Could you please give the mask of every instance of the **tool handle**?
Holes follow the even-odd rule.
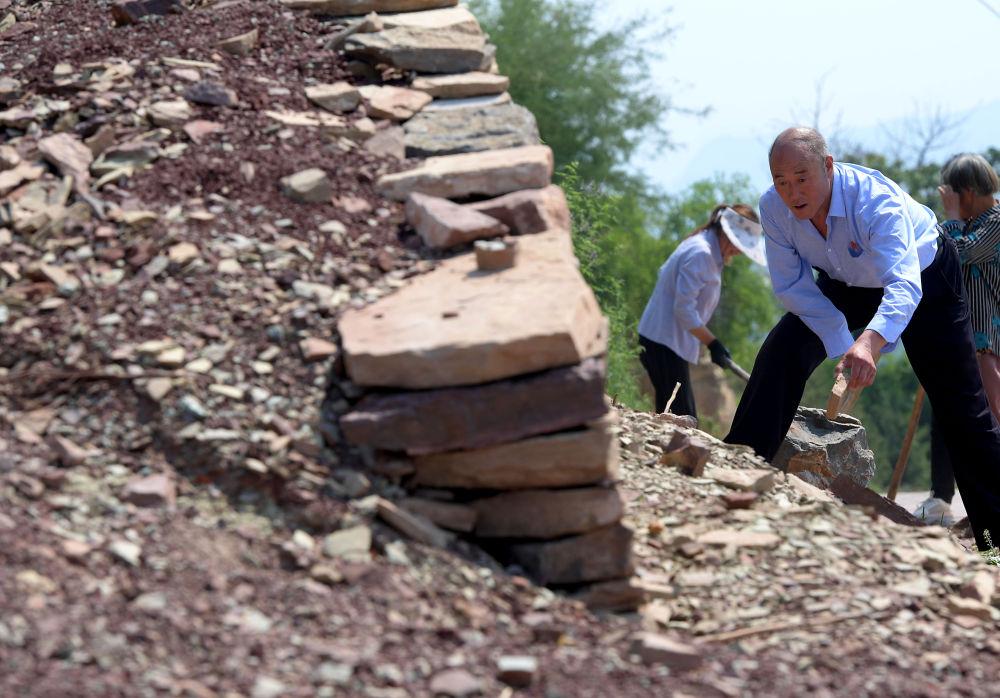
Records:
[[[745,382],[749,382],[750,374],[746,370],[741,367],[734,361],[730,358],[727,358],[726,362],[728,367],[732,371]]]

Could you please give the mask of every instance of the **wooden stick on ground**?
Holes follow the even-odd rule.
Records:
[[[895,611],[874,614],[870,611],[848,613],[841,616],[828,616],[811,619],[798,619],[766,623],[755,626],[703,636],[697,639],[703,642],[727,642],[755,635],[817,627],[864,618],[879,620],[893,615]]]
[[[889,500],[895,500],[904,473],[906,468],[915,432],[921,413],[925,392],[922,386],[918,385],[907,429],[899,455],[893,471],[891,479],[886,496]]]
[[[663,413],[669,413],[671,407],[678,393],[681,386],[681,384],[678,380],[676,383],[670,398],[669,398],[663,411]]]

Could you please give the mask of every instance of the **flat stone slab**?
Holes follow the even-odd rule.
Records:
[[[898,504],[866,487],[859,485],[848,473],[841,473],[830,483],[829,490],[846,504],[851,505],[870,507],[877,513],[898,524],[909,526],[921,526],[926,525],[908,511]]]
[[[413,455],[482,448],[572,428],[599,418],[605,414],[603,360],[594,358],[572,367],[554,369],[523,378],[501,381],[481,386],[366,396],[347,414],[340,418],[340,427],[350,443],[392,451],[406,451]]]
[[[613,412],[589,424],[583,429],[540,436],[486,448],[447,452],[414,457],[415,484],[430,487],[509,490],[552,487],[566,487],[593,484],[618,479],[618,441],[614,431]]]
[[[360,386],[419,389],[479,384],[581,362],[585,358],[604,353],[606,346],[605,322],[593,293],[574,264],[568,234],[556,232],[519,238],[518,264],[506,270],[480,273],[471,253],[442,262],[434,271],[415,278],[408,286],[364,308],[345,311],[339,325],[347,371],[352,380]]]
[[[828,420],[823,409],[799,407],[786,436],[772,462],[775,467],[797,475],[805,481],[822,488],[829,488],[836,477],[842,473],[846,474],[861,487],[866,487],[874,475],[875,465],[873,452],[869,449],[866,432],[860,421],[848,415],[839,415],[836,420]]]
[[[481,70],[492,58],[492,52],[483,33],[470,31],[462,25],[443,27],[399,26],[379,32],[353,35],[345,41],[345,52],[350,56],[363,58],[370,61],[386,63],[402,70],[412,70],[424,73],[461,73]]]
[[[474,108],[482,108],[510,103],[511,99],[509,93],[505,92],[500,94],[448,99],[436,99],[425,108],[429,111],[440,110]]]
[[[458,0],[281,0],[282,4],[291,9],[335,16],[346,16],[363,15],[372,12],[382,13],[401,12],[414,12],[436,8],[451,7],[457,5]]]
[[[546,146],[535,145],[429,158],[414,169],[382,176],[377,183],[379,193],[397,201],[405,201],[408,195],[415,191],[450,199],[462,198],[476,195],[493,197],[524,189],[541,188],[550,185],[553,168],[552,150]]]
[[[384,29],[390,29],[400,27],[431,29],[459,29],[470,33],[481,34],[482,30],[476,17],[464,4],[456,6],[405,12],[380,16]]]
[[[423,91],[437,99],[453,99],[502,94],[508,89],[510,81],[508,77],[480,71],[473,71],[468,73],[445,75],[438,75],[420,76],[414,79],[411,85],[412,89]]]
[[[509,549],[513,559],[541,584],[574,584],[624,578],[632,574],[634,567],[632,548],[633,531],[619,523],[596,531],[555,541],[512,545]]]
[[[481,538],[518,538],[551,539],[588,532],[618,522],[623,514],[623,502],[617,490],[610,486],[557,490],[530,490],[511,492],[473,501],[471,505],[477,513],[474,535]]]
[[[491,106],[448,109],[436,109],[420,113],[404,125],[407,157],[427,157],[492,150],[540,144],[540,139],[536,122],[532,113],[524,107],[510,102]]]
[[[561,188],[555,184],[541,189],[529,189],[511,193],[497,198],[466,205],[471,209],[485,214],[502,222],[516,235],[534,234],[550,230],[571,230],[571,216],[565,196]]]

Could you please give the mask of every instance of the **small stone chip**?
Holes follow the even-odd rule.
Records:
[[[517,655],[506,655],[500,657],[498,661],[498,676],[501,681],[515,688],[524,688],[532,684],[538,668],[538,662],[534,657]]]

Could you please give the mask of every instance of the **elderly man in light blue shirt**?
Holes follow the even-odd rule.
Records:
[[[900,340],[941,424],[978,545],[986,548],[985,530],[1000,539],[1000,430],[990,411],[978,368],[958,257],[953,244],[940,236],[935,216],[882,174],[860,166],[834,162],[821,135],[813,129],[797,128],[781,132],[768,155],[774,184],[759,200],[772,285],[788,312],[764,341],[726,441],[751,445],[762,457],[772,460],[790,426],[808,378],[823,359],[841,357],[835,372],[848,374],[852,388],[873,383],[879,353],[891,351]]]

